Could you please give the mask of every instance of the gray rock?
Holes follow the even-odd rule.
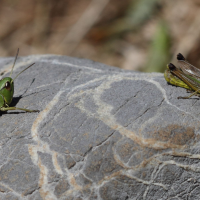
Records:
[[[148,74],[122,70],[91,61],[63,56],[45,55],[47,56],[32,56],[19,58],[15,67],[13,77],[32,62],[36,63],[33,67],[21,74],[15,82],[15,92],[12,105],[34,109],[39,109],[41,113],[27,113],[20,111],[9,111],[0,115],[0,199],[19,199],[38,200],[42,199],[83,200],[105,199],[110,200],[161,200],[200,199],[200,149],[199,145],[200,125],[200,100],[196,97],[186,100],[176,98],[180,96],[187,96],[186,90],[181,88],[168,85],[164,79],[163,74],[157,73]],[[0,74],[7,77],[14,58],[0,58]]]

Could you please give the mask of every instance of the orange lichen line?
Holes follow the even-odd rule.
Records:
[[[40,157],[38,161],[38,166],[40,170],[39,185],[40,189],[39,190],[40,194],[43,199],[54,200],[56,198],[53,194],[53,193],[48,190],[47,187],[48,187],[47,185],[48,183],[47,178],[48,180],[47,173],[48,175],[48,170],[42,163]]]
[[[69,173],[68,180],[69,178],[69,182],[70,184],[73,188],[68,190],[64,193],[61,195],[65,197],[70,195],[77,191],[82,191],[87,189],[91,189],[92,184],[88,184],[83,187],[83,186],[78,185],[74,177],[74,174]]]
[[[189,147],[186,145],[175,144],[169,141],[166,142],[157,140],[158,139],[151,138],[147,138],[147,139],[142,136],[137,135],[134,131],[129,130],[125,127],[117,122],[117,120],[114,115],[111,114],[112,110],[113,110],[113,106],[104,102],[101,98],[101,96],[105,90],[110,89],[112,84],[119,81],[126,79],[126,78],[127,77],[121,77],[117,75],[112,75],[106,78],[108,79],[105,81],[99,86],[92,90],[91,88],[89,91],[84,91],[84,94],[87,94],[93,97],[94,103],[98,106],[97,113],[93,113],[85,107],[85,105],[84,98],[81,98],[79,102],[77,102],[75,106],[79,108],[82,112],[86,113],[89,116],[97,119],[102,121],[103,122],[108,126],[114,130],[119,131],[121,135],[125,136],[129,138],[138,144],[143,147],[147,147],[152,148],[158,150],[171,148],[172,149],[176,148],[177,149],[183,149]],[[70,101],[77,97],[83,95],[83,92],[77,92],[69,97]],[[127,78],[127,79],[131,80],[131,78]]]

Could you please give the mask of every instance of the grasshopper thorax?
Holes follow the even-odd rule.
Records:
[[[0,80],[0,95],[2,95],[6,104],[8,105],[12,102],[14,91],[14,82],[12,78],[10,77],[6,77]]]

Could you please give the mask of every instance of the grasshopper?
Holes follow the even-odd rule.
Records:
[[[185,88],[194,92],[190,95],[185,97],[178,97],[178,99],[182,98],[183,99],[187,99],[193,96],[194,95],[198,95],[199,92],[200,94],[200,69],[197,68],[189,63],[180,52],[177,56],[179,67],[177,67],[171,63],[167,65],[167,69],[165,71],[164,76],[167,82],[173,85]]]
[[[1,79],[0,82],[0,111],[17,110],[22,110],[28,112],[39,112],[39,110],[32,110],[21,108],[13,107],[9,107],[12,101],[14,92],[14,80],[23,72],[35,64],[35,63],[32,64],[26,68],[18,74],[16,76],[14,79],[11,78],[14,66],[18,56],[19,50],[18,48],[17,53],[11,70],[10,77],[6,77]]]

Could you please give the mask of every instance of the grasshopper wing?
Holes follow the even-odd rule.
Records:
[[[199,79],[193,77],[191,74],[189,75],[185,73],[180,69],[176,67],[176,66],[171,63],[168,66],[168,67],[170,71],[170,73],[171,73],[177,77],[190,87],[192,89],[195,91],[200,89],[200,80],[197,80]]]
[[[179,67],[180,70],[184,72],[184,73],[193,77],[199,80],[200,80],[200,69],[199,69],[196,67],[190,64],[184,57],[180,52],[177,56],[178,63]]]

